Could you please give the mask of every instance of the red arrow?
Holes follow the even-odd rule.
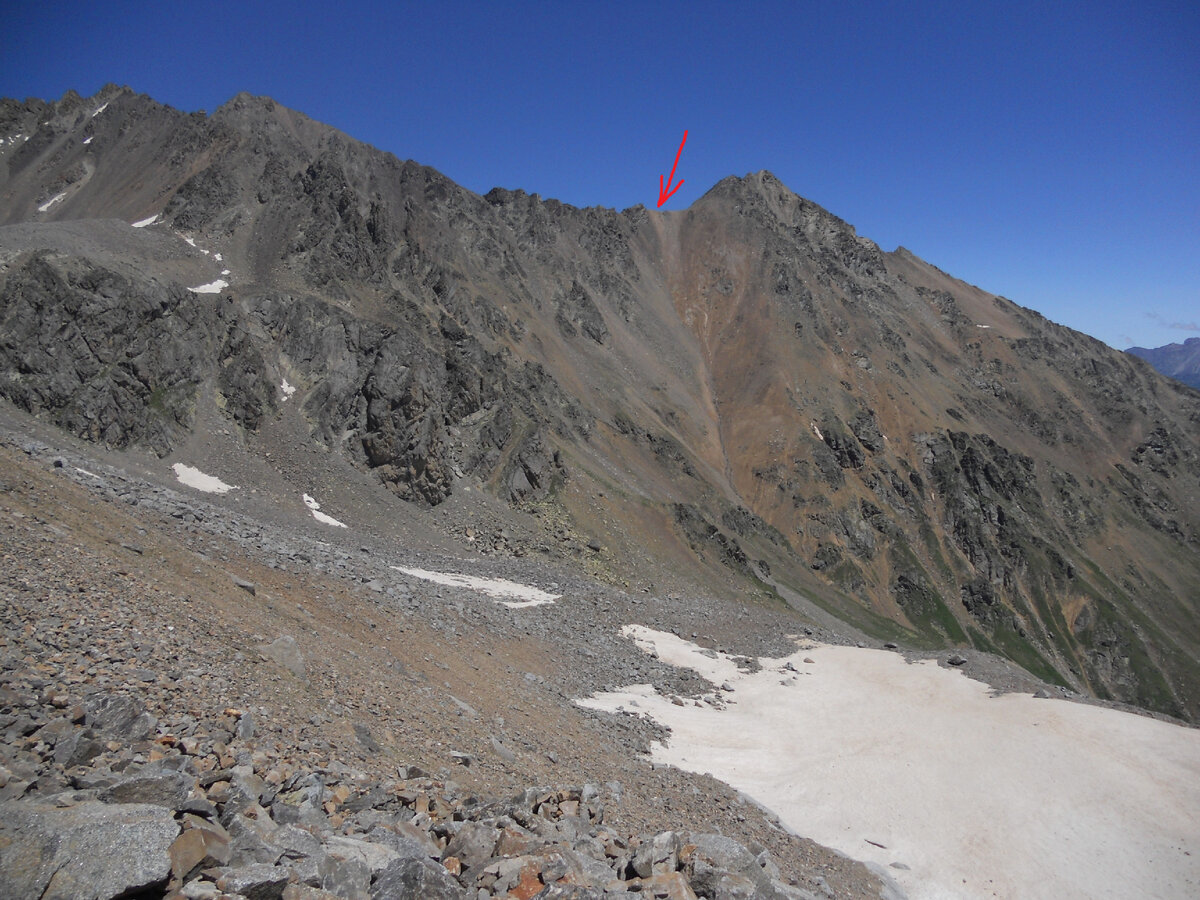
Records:
[[[681,187],[684,182],[683,178],[672,188],[671,186],[683,147],[687,139],[687,130],[685,130],[671,173],[664,186],[662,177],[660,174],[660,183],[659,198],[657,204],[659,208]]]

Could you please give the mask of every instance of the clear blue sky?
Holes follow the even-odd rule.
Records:
[[[769,169],[794,191],[828,208],[888,250],[900,244],[947,271],[1112,344],[1154,346],[1200,334],[1200,5],[1195,0],[946,2],[637,3],[564,1],[535,3],[188,3],[74,2],[6,4],[0,36],[0,96],[57,98],[70,88],[89,95],[108,82],[121,83],[183,110],[214,109],[240,90],[264,94],[400,156],[433,166],[473,191],[516,186],[576,205],[655,206],[659,174],[667,175],[685,128],[690,132],[677,175],[686,181],[665,208],[683,209],[725,175]]]

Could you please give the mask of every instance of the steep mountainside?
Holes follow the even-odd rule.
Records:
[[[1155,348],[1132,347],[1124,351],[1147,361],[1159,371],[1194,388],[1200,389],[1200,338],[1189,338],[1182,344],[1174,343]]]
[[[834,614],[871,634],[923,646],[974,646],[1006,655],[1044,679],[1200,720],[1200,396],[1133,358],[951,277],[902,249],[887,253],[765,172],[722,181],[686,211],[578,209],[517,190],[472,194],[427,167],[401,161],[263,98],[240,95],[210,115],[181,113],[124,89],[107,88],[96,97],[0,104],[0,395],[72,432],[117,448],[139,444],[161,454],[215,452],[220,431],[291,478],[332,454],[376,475],[404,502],[435,507],[474,482],[535,517],[532,522],[592,574],[617,582],[650,572],[660,590],[685,583],[754,602],[791,604],[813,619]]]

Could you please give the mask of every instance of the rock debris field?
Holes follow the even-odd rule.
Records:
[[[1200,886],[1200,731],[1126,712],[1017,694],[991,695],[988,686],[928,661],[919,663],[812,628],[797,639],[766,611],[731,619],[701,598],[633,596],[534,562],[410,548],[367,527],[337,528],[309,516],[308,495],[289,528],[229,508],[200,469],[183,469],[194,493],[182,493],[67,448],[10,433],[0,444],[0,544],[4,573],[0,623],[0,893],[7,897],[622,897],[1187,897]]]
[[[619,623],[638,614],[664,628],[674,613],[660,598],[632,597],[566,574],[511,560],[476,561],[385,546],[361,532],[336,545],[328,537],[347,533],[299,515],[293,528],[269,525],[169,487],[169,469],[158,484],[67,448],[9,433],[0,443],[0,895],[15,898],[161,896],[196,898],[605,897],[879,897],[891,889],[861,864],[789,833],[774,816],[719,781],[652,764],[643,755],[662,730],[649,722],[580,710],[573,700],[637,677],[678,698],[697,696],[707,683],[693,672],[649,659],[620,633]],[[493,589],[506,583],[542,593],[499,597],[426,578],[469,568]],[[739,649],[764,653],[781,648],[766,630]],[[711,611],[701,602],[691,612],[690,634]],[[388,567],[394,561],[422,573],[416,576]]]

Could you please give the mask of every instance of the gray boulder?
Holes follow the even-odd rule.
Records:
[[[285,634],[262,648],[261,651],[266,657],[290,671],[299,678],[304,679],[306,676],[305,663],[295,638]]]
[[[89,699],[85,705],[85,724],[105,739],[132,742],[148,739],[154,732],[156,721],[145,709],[143,705],[127,696],[105,694]]]
[[[161,806],[142,804],[109,804],[93,801],[62,807],[30,802],[11,801],[0,804],[0,896],[13,900],[105,900],[164,886],[171,872],[170,848],[180,830],[170,811]]]
[[[467,893],[441,865],[425,859],[405,858],[394,862],[378,876],[371,888],[371,900],[411,900],[418,897],[424,900],[465,900]]]
[[[194,777],[181,772],[161,772],[151,771],[137,774],[116,783],[102,792],[99,799],[105,802],[124,804],[152,804],[176,810],[184,804],[196,782]]]
[[[287,868],[265,864],[252,864],[226,870],[217,878],[217,887],[225,893],[241,895],[249,900],[280,900],[290,880],[290,873]]]

